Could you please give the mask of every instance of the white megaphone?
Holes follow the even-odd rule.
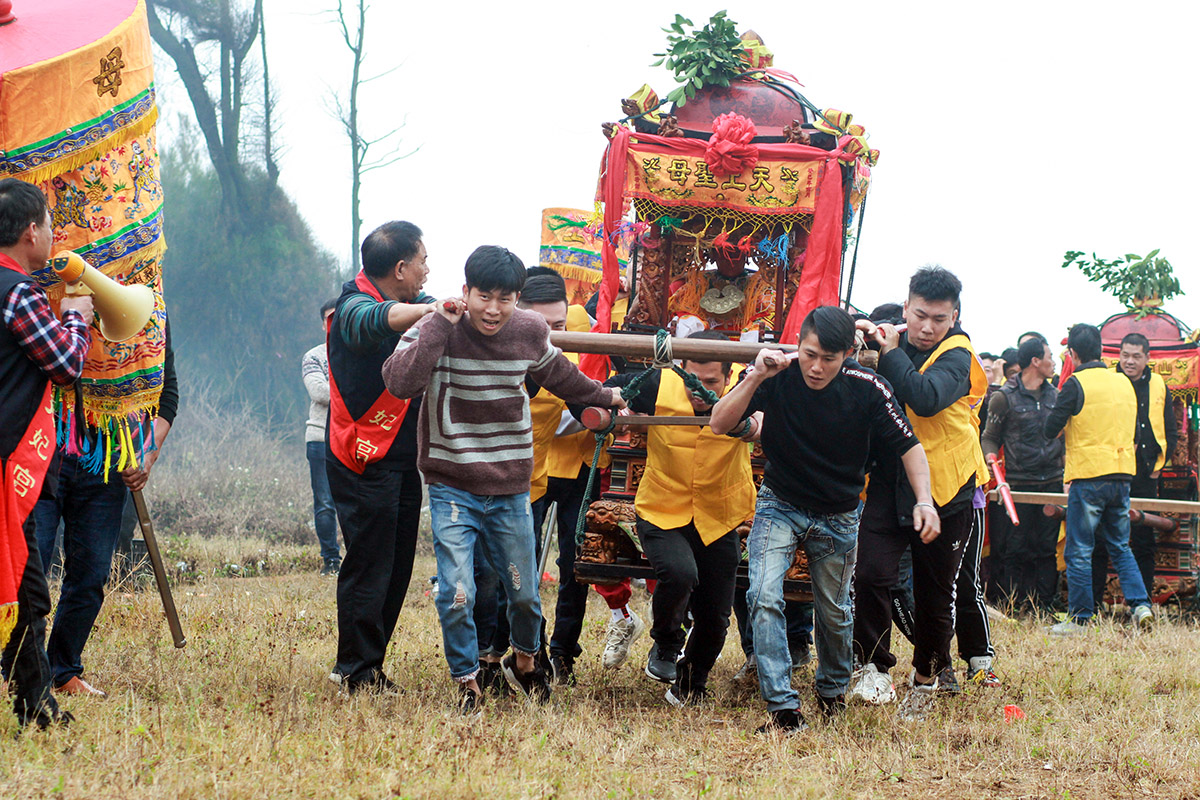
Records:
[[[85,262],[83,258],[73,251],[61,251],[49,263],[66,286],[67,295],[75,296],[91,294],[101,334],[108,341],[121,342],[131,338],[140,332],[147,324],[153,311],[155,300],[153,291],[149,286],[140,284],[124,285],[118,283]]]

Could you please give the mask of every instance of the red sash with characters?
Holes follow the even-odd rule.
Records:
[[[411,403],[410,399],[400,399],[385,390],[362,416],[356,419],[350,415],[335,381],[332,368],[329,377],[330,399],[329,441],[332,454],[351,471],[361,474],[367,465],[383,458],[388,452],[397,435]],[[382,303],[385,299],[361,270],[355,278],[355,287]],[[328,337],[332,322],[332,315],[326,325],[328,353]]]
[[[28,555],[23,527],[40,495],[43,483],[55,450],[55,430],[52,409],[52,388],[48,380],[41,401],[14,451],[3,459],[3,484],[0,488],[0,649],[6,644],[17,619],[17,596]]]

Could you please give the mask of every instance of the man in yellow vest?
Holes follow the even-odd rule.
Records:
[[[1072,635],[1086,630],[1086,623],[1094,616],[1092,554],[1097,540],[1103,541],[1117,573],[1126,604],[1133,608],[1133,623],[1140,630],[1151,628],[1153,619],[1149,597],[1129,544],[1130,533],[1129,512],[1130,483],[1136,471],[1135,436],[1138,411],[1137,398],[1132,384],[1124,375],[1107,369],[1101,358],[1101,337],[1098,327],[1078,323],[1068,334],[1069,353],[1075,370],[1062,386],[1056,406],[1045,422],[1045,435],[1052,438],[1065,429],[1066,447],[1064,481],[1070,484],[1066,517],[1066,539],[1064,555],[1068,585],[1068,619],[1049,628],[1053,635]]]
[[[648,430],[646,467],[635,498],[636,528],[642,549],[654,569],[657,582],[653,597],[652,645],[645,670],[649,678],[672,685],[665,697],[676,707],[694,703],[705,697],[708,674],[724,646],[733,601],[736,568],[740,558],[740,542],[735,528],[753,516],[756,497],[748,443],[757,431],[758,420],[753,420],[735,436],[718,435],[705,425],[653,426]],[[629,407],[636,413],[665,416],[708,415],[712,407],[688,388],[682,377],[670,369],[652,372]],[[730,363],[685,361],[680,366],[719,398],[736,380]],[[628,373],[611,377],[605,386],[624,386],[640,373]],[[727,340],[726,335],[713,331],[698,331],[687,338]],[[684,626],[689,609],[694,623],[689,637]]]
[[[1137,471],[1130,484],[1130,497],[1158,498],[1158,477],[1163,467],[1175,451],[1178,435],[1171,396],[1162,377],[1149,368],[1149,340],[1141,333],[1128,333],[1121,341],[1117,369],[1129,379],[1137,396],[1138,410],[1135,438]],[[1149,596],[1154,597],[1155,558],[1157,543],[1154,529],[1144,525],[1131,525],[1130,546]],[[1109,561],[1107,551],[1102,542],[1097,541],[1093,556],[1093,599],[1099,606],[1106,581]]]
[[[954,608],[956,579],[972,532],[975,488],[989,480],[979,441],[979,406],[987,392],[988,378],[959,323],[961,282],[946,269],[934,265],[918,270],[910,281],[908,297],[904,305],[905,331],[891,324],[858,323],[880,343],[879,374],[890,382],[928,456],[933,501],[941,521],[940,537],[919,537],[911,522],[922,504],[892,458],[880,458],[872,469],[860,530],[860,555],[855,576],[854,646],[862,665],[849,696],[875,705],[891,702],[897,697],[888,671],[897,663],[890,647],[892,616],[890,589],[897,583],[899,559],[911,544],[913,565],[914,649],[908,692],[897,714],[903,721],[923,718],[934,698],[940,673],[951,664],[950,644],[955,632]]]
[[[896,455],[918,495],[911,519],[915,535],[926,541],[937,537],[941,526],[930,493],[929,470],[925,454],[888,383],[850,358],[855,339],[855,323],[843,309],[825,305],[810,312],[801,325],[798,352],[794,360],[776,351],[760,350],[753,371],[715,406],[711,426],[713,433],[734,431],[757,411],[763,413],[761,440],[767,463],[748,542],[750,587],[746,597],[751,614],[760,688],[771,718],[757,732],[789,735],[807,728],[791,683],[791,659],[787,644],[783,582],[798,546],[805,547],[814,598],[818,663],[814,684],[821,712],[831,717],[843,710],[851,678],[854,623],[850,598],[859,538],[860,498],[872,449]]]

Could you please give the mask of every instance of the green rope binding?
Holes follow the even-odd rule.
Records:
[[[696,376],[687,372],[673,362],[671,340],[666,330],[660,329],[655,334],[653,365],[637,375],[620,390],[621,397],[627,402],[631,401],[639,395],[648,379],[656,370],[670,368],[681,378],[688,391],[709,406],[714,406],[718,401],[718,396],[702,384]],[[598,464],[607,436],[617,425],[617,416],[615,412],[611,417],[609,425],[602,431],[595,432],[596,444],[585,493],[585,502],[581,504],[576,529],[575,542],[578,549],[583,544],[586,518],[598,468]]]

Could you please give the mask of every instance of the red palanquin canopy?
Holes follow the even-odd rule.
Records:
[[[833,151],[807,145],[788,143],[764,143],[756,145],[759,163],[788,164],[796,176],[789,184],[790,191],[773,193],[770,205],[749,205],[746,212],[758,215],[813,214],[808,249],[798,289],[781,332],[784,340],[794,339],[807,312],[818,305],[837,305],[841,268],[845,202],[840,162],[855,163],[862,155],[855,137],[843,136]],[[729,205],[734,201],[728,193],[693,186],[687,195],[674,198],[655,191],[647,182],[652,170],[665,170],[670,159],[683,159],[695,167],[704,162],[707,140],[634,133],[619,125],[608,145],[601,171],[599,194],[604,206],[604,232],[616,231],[631,199],[638,197],[652,198],[666,207],[681,206]],[[602,251],[603,267],[595,331],[608,331],[611,323],[610,309],[617,292],[619,267],[612,235],[608,235]],[[607,358],[583,354],[580,367],[591,376],[603,374]],[[747,187],[752,179],[749,171],[737,179]],[[660,161],[657,167],[649,166],[657,157]],[[748,194],[743,202],[754,202]]]

